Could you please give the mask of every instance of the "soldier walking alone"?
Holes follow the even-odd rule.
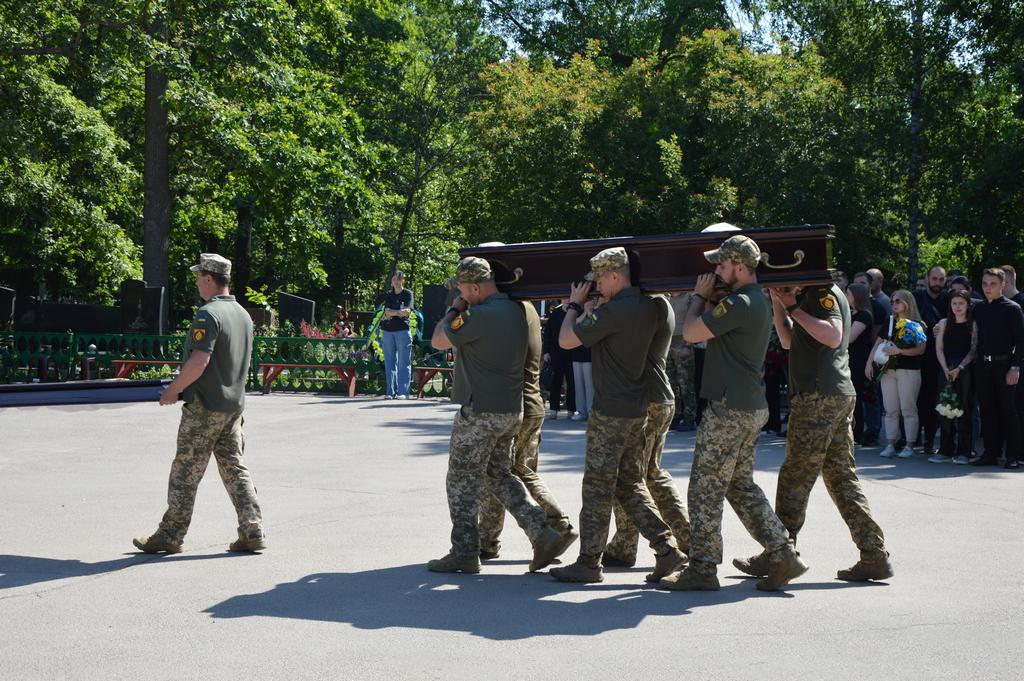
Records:
[[[171,468],[168,492],[168,507],[156,533],[133,540],[134,545],[145,553],[179,553],[191,520],[197,489],[213,453],[221,478],[235,508],[238,521],[238,538],[228,546],[230,551],[253,552],[266,548],[261,511],[249,471],[243,463],[244,439],[242,428],[246,383],[253,345],[253,325],[250,317],[229,292],[231,262],[219,255],[203,253],[198,264],[190,268],[197,276],[196,283],[199,294],[206,302],[197,312],[188,333],[187,346],[190,353],[177,378],[169,384],[160,397],[160,405],[176,404],[180,393],[185,399],[177,437],[177,452]]]

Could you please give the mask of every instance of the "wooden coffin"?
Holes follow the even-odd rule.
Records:
[[[589,271],[589,259],[605,248],[623,246],[629,255],[633,282],[646,293],[663,293],[692,290],[698,275],[715,269],[704,257],[704,252],[716,249],[726,239],[737,234],[744,234],[755,240],[768,259],[758,267],[758,282],[767,286],[802,286],[831,283],[832,247],[834,228],[830,225],[802,225],[789,227],[744,230],[740,232],[695,232],[600,239],[493,245],[459,249],[460,257],[474,256],[485,258],[492,264],[500,289],[514,298],[533,300],[561,298],[568,295],[570,282],[582,280]],[[518,268],[523,271],[517,278],[512,273]]]

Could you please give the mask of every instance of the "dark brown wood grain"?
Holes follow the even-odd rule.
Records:
[[[744,230],[740,232],[695,232],[588,240],[560,241],[497,245],[459,249],[460,257],[475,256],[484,258],[491,262],[501,289],[513,298],[534,300],[566,297],[571,282],[582,280],[589,270],[589,260],[601,250],[615,246],[623,246],[630,255],[632,281],[646,293],[663,293],[692,290],[698,275],[715,270],[703,254],[715,249],[728,238],[737,234],[744,234],[755,240],[764,254],[768,252],[770,266],[784,266],[794,263],[797,250],[804,252],[803,262],[794,266],[777,269],[762,263],[758,268],[758,281],[767,286],[802,286],[831,283],[833,226],[829,225],[801,225],[788,227]],[[522,276],[514,283],[499,283],[509,279],[516,268],[522,268]]]

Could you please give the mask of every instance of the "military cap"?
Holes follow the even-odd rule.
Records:
[[[219,274],[229,276],[231,272],[231,261],[217,254],[209,253],[201,253],[199,259],[199,264],[191,266],[190,269],[193,272],[205,271]]]
[[[487,260],[476,257],[471,256],[461,259],[458,264],[455,277],[456,283],[478,283],[491,280],[492,276],[491,266]]]
[[[629,262],[627,253],[623,247],[612,247],[601,251],[596,255],[590,259],[591,272],[588,273],[585,278],[589,281],[594,281],[602,274],[609,272],[616,271],[624,267],[628,266]]]
[[[711,263],[718,264],[728,260],[743,263],[753,270],[761,261],[761,252],[756,242],[744,235],[736,235],[726,240],[718,249],[704,253],[705,258]]]

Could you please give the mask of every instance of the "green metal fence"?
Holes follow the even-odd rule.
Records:
[[[0,336],[0,383],[29,382],[36,378],[54,381],[114,377],[118,367],[126,362],[138,362],[135,372],[167,372],[187,357],[185,337],[180,335],[92,334],[16,332],[2,332]],[[348,387],[330,367],[341,367],[355,371],[358,394],[379,394],[383,392],[383,367],[366,347],[365,338],[345,338],[263,337],[257,336],[254,340],[249,389],[263,389],[261,364],[290,365],[273,381],[272,390],[300,392],[347,393]],[[428,341],[416,341],[413,346],[413,367],[452,368],[447,352],[433,350]],[[425,395],[447,396],[450,383],[450,372],[439,372],[425,388]]]

